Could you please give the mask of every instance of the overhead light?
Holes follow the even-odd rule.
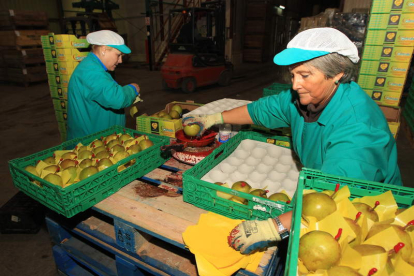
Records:
[[[280,9],[285,9],[285,6],[281,5],[280,6],[279,5]]]

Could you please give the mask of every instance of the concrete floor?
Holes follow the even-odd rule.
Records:
[[[33,84],[28,87],[0,84],[1,97],[0,108],[0,124],[1,160],[0,173],[2,181],[0,185],[0,206],[7,202],[18,191],[13,185],[7,162],[12,159],[29,155],[60,144],[60,137],[47,83]],[[140,114],[146,113],[152,114],[164,108],[167,103],[174,101],[192,100],[198,103],[206,103],[223,98],[255,100],[261,97],[264,88],[275,82],[280,82],[281,77],[275,65],[269,63],[264,65],[245,64],[235,68],[235,75],[230,86],[222,87],[215,85],[198,89],[194,94],[184,94],[181,90],[175,91],[163,91],[161,85],[161,76],[159,71],[150,71],[145,66],[126,64],[119,67],[116,72],[116,79],[121,84],[127,84],[133,82],[139,83],[144,101],[138,105]],[[49,237],[44,224],[38,234],[0,234],[0,275],[8,276],[15,275],[23,276],[28,275],[33,276],[37,275],[48,276],[57,275],[52,252],[52,244]],[[404,132],[400,132],[397,141],[399,157],[398,161],[405,186],[414,187],[414,149],[410,147]],[[134,119],[127,116],[127,128],[136,128]]]

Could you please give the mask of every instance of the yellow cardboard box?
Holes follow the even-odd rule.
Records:
[[[378,61],[362,60],[361,62],[360,69],[359,73],[369,75],[385,76],[396,77],[404,77],[407,75],[410,64],[409,62],[404,62],[382,61]]]
[[[89,53],[90,52],[80,52],[79,50],[75,49],[58,49],[56,50],[57,60],[60,61],[68,62],[71,61],[75,61],[79,62],[83,60]]]
[[[55,99],[66,100],[67,100],[67,92],[68,88],[64,88],[50,85],[52,86],[48,87],[50,88],[51,97]]]
[[[402,11],[403,13],[410,12],[414,12],[414,0],[373,0],[372,3],[371,10],[371,14],[376,13],[389,13],[392,11]]]
[[[376,102],[380,105],[395,106],[395,107],[399,106],[399,105],[401,98],[403,89],[400,90],[402,91],[391,91],[380,89],[364,89],[365,92]]]
[[[404,62],[410,62],[413,52],[414,46],[409,47],[389,45],[381,45],[377,46],[373,45],[368,45],[364,47],[362,58],[364,60],[386,60]]]
[[[371,14],[369,20],[368,26],[368,30],[379,29],[389,29],[412,30],[414,27],[414,13],[403,13],[400,11],[394,11],[390,13],[385,13]]]
[[[75,35],[66,34],[62,34],[56,35],[55,33],[54,38],[54,45],[55,45],[57,49],[66,48],[87,48],[91,45],[87,42],[87,40],[83,38],[82,39],[78,39]]]
[[[51,74],[48,74],[48,78],[49,84],[50,86],[54,86],[67,88],[69,83],[70,77],[70,75]]]
[[[414,30],[409,30],[389,29],[384,30],[367,30],[366,38],[365,41],[365,45],[377,45],[392,44],[395,46],[414,46]]]
[[[136,118],[136,126],[137,130],[149,133],[175,138],[175,133],[181,129],[182,129],[182,119],[167,119],[156,117],[155,114],[148,116],[145,114]],[[172,107],[177,104],[181,106],[184,114],[197,108],[203,105],[203,104],[194,103],[193,101],[179,102],[175,101],[167,104],[164,110],[168,113],[170,112]]]
[[[357,82],[362,88],[369,89],[375,89],[379,88],[390,91],[401,91],[401,89],[403,89],[405,82],[406,77],[394,77],[384,76],[366,75],[360,74]]]
[[[55,112],[58,111],[63,112],[67,112],[67,100],[53,99],[52,99]]]

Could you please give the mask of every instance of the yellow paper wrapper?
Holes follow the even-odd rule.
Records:
[[[68,152],[72,152],[72,150],[58,150],[54,152],[55,157],[57,161],[59,161],[62,155]]]
[[[134,117],[134,115],[138,113],[138,108],[136,106],[132,106],[130,109],[130,116],[133,117]]]
[[[388,191],[384,193],[376,196],[366,196],[361,198],[357,198],[352,201],[355,202],[360,202],[365,203],[374,208],[376,200],[377,201],[381,202],[380,203],[375,209],[378,215],[379,219],[379,221],[381,221],[389,219],[393,219],[395,216],[395,212],[398,208],[398,206],[393,196],[391,191]]]
[[[40,160],[36,165],[36,170],[40,176],[41,174],[41,173],[45,167],[49,166],[50,165],[44,162],[45,161]]]
[[[338,234],[338,230],[342,227],[342,233],[338,242],[341,243],[344,241],[347,243],[353,240],[356,236],[353,230],[341,215],[339,211],[337,210],[323,219],[317,222],[314,227],[310,223],[309,228],[313,230],[319,230],[324,231],[330,233],[334,238]]]
[[[374,274],[375,276],[380,275],[386,276],[388,274],[386,270],[387,261],[388,257],[388,253],[386,252],[384,253],[376,254],[368,256],[362,256],[361,261],[361,267],[359,271],[358,272],[363,275],[368,275],[369,271],[373,268],[375,268],[378,270],[376,274]]]
[[[264,253],[260,252],[254,253],[250,255],[244,255],[230,247],[227,242],[227,237],[233,228],[242,222],[242,220],[233,220],[217,214],[209,212],[201,215],[198,224],[187,228],[183,235],[183,239],[185,243],[189,248],[192,253],[196,255],[197,265],[200,275],[219,275],[216,270],[225,275],[230,275],[239,269],[248,267],[254,271],[258,264]],[[249,264],[257,263],[254,268]]]
[[[348,186],[344,186],[336,192],[333,196],[333,200],[337,203],[345,199],[347,199],[351,196]]]
[[[361,267],[362,256],[356,251],[353,249],[347,244],[341,244],[342,256],[340,261],[339,266],[347,266],[352,268],[358,271]]]
[[[414,275],[414,266],[412,265],[411,265],[402,259],[400,254],[397,254],[397,255],[393,263],[395,272],[402,276],[410,276]]]
[[[407,233],[409,234],[411,239],[411,243],[414,249],[414,231],[412,231]],[[410,263],[414,264],[414,250],[413,248],[409,261]]]
[[[355,220],[358,211],[354,206],[351,201],[347,198],[345,198],[339,201],[336,201],[337,205],[337,209],[340,214],[344,217],[351,218],[349,219]]]
[[[397,215],[394,220],[393,224],[395,224],[399,225],[403,227],[406,226],[407,223],[414,219],[414,206],[412,206],[398,215]]]
[[[397,245],[397,243],[401,242],[405,243],[405,246],[401,249],[400,253],[403,253],[407,260],[410,258],[411,254],[412,247],[411,242],[405,242],[399,237],[397,233],[393,227],[390,227],[376,234],[363,242],[363,244],[370,244],[382,246],[386,251],[389,251],[395,247],[393,246]]]

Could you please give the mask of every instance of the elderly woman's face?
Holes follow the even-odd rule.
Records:
[[[116,67],[119,63],[122,63],[122,56],[123,54],[118,50],[114,48],[107,48],[105,47],[102,52],[100,58],[102,62],[106,67],[108,70],[109,71],[114,71]]]
[[[293,85],[293,89],[297,91],[301,105],[305,105],[311,104],[317,105],[321,103],[331,95],[336,86],[335,83],[335,79],[327,79],[323,73],[315,67],[302,64],[291,69],[290,71]]]

